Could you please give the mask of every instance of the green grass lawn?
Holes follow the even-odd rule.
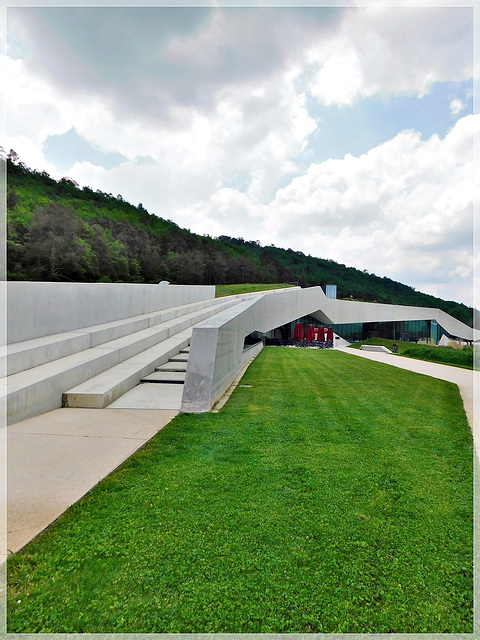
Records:
[[[456,385],[334,351],[268,348],[260,353],[221,412],[177,417],[139,451],[20,552],[11,557],[8,564],[8,633],[473,633],[472,438]]]
[[[282,284],[246,284],[224,285],[216,285],[216,298],[232,295],[238,295],[248,293],[261,292],[261,291],[278,289],[287,288],[294,285],[289,285],[284,283]]]
[[[350,347],[359,349],[362,344],[381,345],[385,346],[391,350],[393,344],[397,344],[398,350],[398,354],[407,357],[418,359],[470,369],[474,369],[474,354],[473,347],[464,347],[460,349],[449,347],[434,346],[381,338],[370,338],[354,344]]]

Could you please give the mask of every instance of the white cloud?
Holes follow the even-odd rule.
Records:
[[[362,73],[358,57],[353,53],[346,55],[339,55],[334,52],[325,62],[316,76],[313,84],[311,90],[312,95],[328,106],[333,104],[342,105],[351,105],[358,96],[362,89],[363,83]]]
[[[471,208],[479,193],[473,193],[472,131],[478,131],[478,117],[462,117],[444,139],[434,135],[425,141],[417,131],[406,130],[361,156],[317,162],[309,141],[318,124],[309,110],[313,98],[323,105],[350,106],[352,110],[360,99],[373,96],[425,95],[436,82],[459,81],[472,77],[471,13],[468,8],[371,8],[330,9],[213,9],[180,13],[143,11],[75,10],[75,21],[68,7],[58,11],[14,9],[12,27],[15,54],[24,58],[5,60],[4,76],[11,100],[6,146],[14,148],[27,165],[59,177],[55,167],[45,161],[41,147],[48,136],[64,133],[72,128],[98,150],[121,153],[128,161],[111,170],[78,161],[67,174],[82,184],[117,194],[199,233],[226,234],[292,248],[386,275],[450,298],[449,282],[462,282],[466,293],[471,270]],[[459,98],[450,102],[451,115],[460,116],[465,105]],[[141,156],[151,157],[154,164],[138,165],[135,159]]]
[[[116,150],[132,160],[139,156],[149,156],[155,160],[155,166],[141,167],[124,164],[114,170],[98,172],[92,168],[90,178],[87,164],[77,165],[68,172],[70,176],[81,183],[103,182],[110,187],[121,191],[126,198],[140,187],[144,190],[143,204],[155,211],[178,207],[203,199],[223,186],[240,184],[254,202],[268,202],[273,196],[280,181],[298,171],[295,160],[305,149],[309,135],[317,126],[306,110],[304,96],[296,93],[293,80],[287,74],[270,82],[265,81],[260,91],[255,84],[238,88],[233,87],[218,100],[215,112],[208,117],[201,112],[191,111],[183,129],[145,126],[135,122],[108,121],[106,117],[99,119],[82,117],[75,121],[78,133],[104,150]]]
[[[23,54],[29,68],[65,93],[80,92],[84,96],[102,94],[117,119],[139,117],[180,127],[183,120],[174,118],[179,105],[209,113],[216,108],[218,94],[232,87],[262,83],[294,65],[302,77],[310,82],[312,94],[326,104],[348,104],[365,96],[409,93],[424,95],[435,82],[466,79],[472,76],[472,11],[467,7],[420,7],[268,8],[163,8],[36,8],[14,7],[9,10],[9,37],[12,49]]]
[[[473,17],[468,7],[378,7],[345,9],[340,28],[333,34],[330,43],[321,42],[315,47],[309,50],[306,58],[312,66],[312,72],[319,65],[311,84],[311,94],[324,104],[349,105],[359,99],[376,95],[390,95],[413,94],[421,97],[429,92],[434,83],[452,80],[458,81],[472,78]]]
[[[480,203],[480,186],[473,167],[472,138],[480,133],[480,116],[467,116],[459,121],[444,139],[434,136],[424,141],[416,131],[406,131],[359,157],[347,156],[342,160],[329,160],[319,164],[312,164],[305,174],[294,179],[286,188],[279,189],[269,205],[255,203],[247,194],[234,189],[223,190],[202,203],[197,202],[193,208],[185,207],[179,212],[182,221],[193,220],[192,230],[206,229],[213,235],[221,233],[260,240],[263,244],[290,247],[318,257],[328,258],[411,284],[424,291],[453,300],[461,287],[463,298],[472,302],[472,258],[473,202]]]
[[[456,116],[462,112],[466,107],[466,106],[462,100],[458,99],[453,99],[450,103],[450,111],[452,116]]]
[[[39,147],[46,135],[64,132],[69,126],[71,111],[65,101],[58,103],[59,97],[46,82],[30,74],[21,60],[13,60],[0,55],[0,70],[4,84],[8,89],[7,97],[9,97],[7,114],[8,134],[11,138],[24,137]]]

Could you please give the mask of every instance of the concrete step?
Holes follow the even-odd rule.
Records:
[[[88,333],[73,332],[68,332],[16,343],[4,347],[3,352],[0,357],[1,361],[6,361],[6,371],[8,376],[18,373],[90,348],[91,347],[90,336]],[[3,366],[3,362],[0,362],[0,366]]]
[[[86,350],[39,366],[29,370],[18,373],[8,377],[5,384],[7,405],[7,423],[9,424],[58,408],[62,406],[62,392],[67,389],[118,364],[118,352],[114,350],[103,349],[99,350],[95,348]]]
[[[231,300],[227,303],[220,302],[168,320],[159,324],[155,322],[161,314],[147,314],[156,325],[115,339],[99,345],[17,373],[6,378],[7,420],[9,424],[62,406],[63,394],[74,390],[80,395],[79,385],[86,384],[86,395],[94,398],[93,404],[88,404],[87,400],[73,400],[73,396],[65,398],[68,406],[104,406],[139,382],[142,377],[154,371],[155,367],[168,361],[169,357],[178,354],[181,349],[187,347],[193,325],[233,305],[237,302]],[[100,401],[93,391],[94,383],[90,384],[90,380],[114,367],[119,367],[125,361],[137,360],[138,367],[132,372],[130,367],[116,377],[124,377],[128,382],[110,383],[108,374],[102,382],[107,387],[99,390]],[[187,339],[177,341],[171,350],[161,345],[172,337],[178,336],[188,329]],[[158,345],[159,351],[150,352]]]
[[[360,348],[361,350],[368,351],[380,352],[389,353],[393,353],[392,351],[385,346],[377,345],[361,345]]]
[[[62,394],[65,390],[85,382],[103,372],[167,339],[174,331],[174,327],[170,325],[174,320],[158,326],[142,330],[110,342],[63,357],[9,376],[6,380],[7,398],[7,423],[11,423],[62,406]],[[177,353],[179,349],[169,352],[168,357],[158,362],[166,362],[169,356]]]
[[[170,362],[170,361],[166,363],[156,367],[156,371],[163,372],[186,372],[187,368],[187,362]]]
[[[114,409],[138,409],[169,410],[178,411],[180,410],[183,393],[183,385],[177,384],[168,384],[162,385],[145,383],[136,386],[109,405],[105,410]]]
[[[186,372],[164,371],[158,371],[158,370],[141,379],[141,382],[157,383],[166,384],[183,384],[186,376]]]
[[[171,363],[172,362],[188,362],[188,354],[180,353],[170,358]]]
[[[133,388],[159,364],[167,362],[169,358],[176,353],[189,342],[193,328],[189,328],[153,347],[125,361],[63,393],[63,407],[90,408],[104,408]]]
[[[169,359],[179,354],[180,351],[188,346],[194,324],[201,322],[206,317],[211,317],[232,306],[232,301],[214,305],[208,309],[184,316],[177,319],[161,325],[163,330],[166,324],[179,331],[174,336],[170,336],[155,347],[148,348],[139,354],[124,361],[107,371],[89,379],[63,393],[63,406],[89,408],[104,408],[140,383],[141,379],[152,373],[157,369],[165,372],[186,372],[187,362],[180,362],[168,363]]]

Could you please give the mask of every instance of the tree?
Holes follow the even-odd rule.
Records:
[[[9,153],[7,155],[7,159],[14,164],[17,164],[19,161],[19,156],[17,152],[14,151],[16,150],[10,149]]]
[[[82,260],[86,252],[86,244],[79,241],[83,227],[82,222],[64,207],[56,204],[51,204],[44,208],[37,209],[28,232],[28,239],[25,246],[25,253],[35,278],[55,281],[64,280],[83,280],[85,269]]]
[[[10,189],[8,192],[7,201],[7,209],[10,211],[16,206],[18,202],[18,198],[14,189]]]
[[[109,277],[111,281],[129,281],[128,258],[127,258],[125,246],[114,237],[112,230],[109,225],[105,228],[104,223],[108,225],[108,220],[101,220],[102,224],[93,224],[92,228],[95,234],[91,241],[94,250],[97,256],[98,264],[98,275],[100,279]]]
[[[218,251],[210,251],[205,251],[205,278],[204,283],[209,285],[216,284],[226,284],[227,265],[227,261],[224,255]]]

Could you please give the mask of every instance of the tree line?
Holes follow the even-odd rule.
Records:
[[[224,236],[216,238],[192,233],[169,220],[150,213],[140,203],[136,206],[125,201],[122,196],[80,186],[67,177],[56,182],[48,173],[31,170],[22,163],[13,150],[6,156],[7,170],[7,279],[14,280],[157,283],[164,279],[174,284],[223,284],[296,282],[303,287],[336,283],[338,298],[420,306],[438,307],[472,326],[472,308],[415,291],[412,287],[328,260],[305,255],[301,252],[269,246],[261,246],[259,242]]]
[[[7,275],[8,279],[95,282],[135,282],[152,283],[167,280],[175,284],[233,284],[247,282],[275,283],[293,280],[291,271],[269,256],[253,255],[247,243],[232,244],[225,239],[219,240],[190,233],[172,222],[148,213],[140,203],[136,208],[120,197],[87,188],[80,189],[74,181],[64,178],[57,182],[46,173],[33,171],[21,164],[7,159]]]

